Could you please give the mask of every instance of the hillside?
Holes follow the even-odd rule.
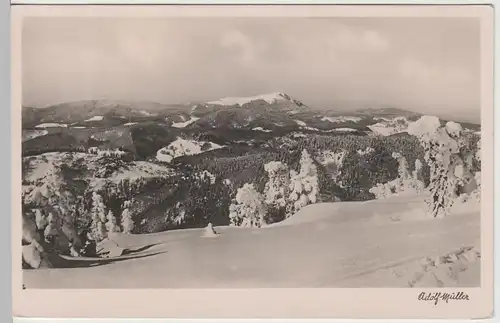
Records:
[[[89,121],[96,125],[106,126],[123,124],[128,122],[135,121],[160,119],[170,115],[177,119],[181,116],[186,114],[187,106],[177,104],[173,105],[169,105],[151,102],[132,102],[116,100],[86,100],[63,103],[36,109],[28,107],[23,107],[22,115],[23,119],[23,128],[32,128],[39,124],[48,123],[57,123],[70,124],[74,126],[88,126]]]

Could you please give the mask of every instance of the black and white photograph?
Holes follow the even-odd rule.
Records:
[[[481,288],[483,256],[481,240],[481,183],[492,175],[482,173],[482,160],[492,157],[481,152],[482,130],[481,23],[478,17],[304,16],[106,16],[25,16],[22,22],[20,63],[22,96],[21,190],[22,242],[22,289],[123,289],[350,288]]]

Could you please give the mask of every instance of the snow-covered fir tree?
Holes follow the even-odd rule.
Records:
[[[210,221],[207,226],[205,228],[203,237],[216,237],[218,234],[213,227],[212,223]]]
[[[388,182],[390,183],[377,183],[375,187],[373,187],[368,191],[373,194],[374,194],[376,199],[383,199],[388,197],[392,195],[393,194],[393,190],[392,189],[394,185],[390,185],[394,183]]]
[[[285,208],[287,204],[287,200],[289,193],[290,180],[288,166],[278,161],[273,161],[264,165],[264,168],[268,175],[269,179],[264,188],[265,200],[266,203],[269,207],[277,209]]]
[[[230,223],[232,226],[251,227],[260,227],[265,224],[266,206],[264,202],[264,197],[255,188],[253,184],[246,183],[242,187],[238,189],[235,199],[229,208],[230,214],[229,213]]]
[[[476,188],[471,195],[473,195],[473,196],[477,202],[480,202],[481,198],[481,171],[477,171],[474,175],[475,182],[477,187]],[[477,150],[474,156],[474,157],[479,163],[480,165],[481,161],[482,152],[481,149],[481,139],[480,137],[477,143]]]
[[[408,164],[405,157],[401,154],[400,153],[392,152],[392,157],[398,161],[398,176],[394,181],[393,185],[392,186],[394,187],[395,193],[400,193],[399,192],[404,190],[405,183],[410,177],[410,176],[408,168]]]
[[[107,214],[107,219],[106,226],[107,232],[113,232],[111,233],[120,232],[120,227],[118,226],[116,218],[111,210],[109,210]]]
[[[410,187],[415,190],[415,193],[419,194],[423,192],[425,189],[425,184],[422,177],[422,166],[423,166],[420,160],[416,158],[415,163],[415,168],[412,174],[411,178]]]
[[[381,199],[389,197],[394,194],[418,194],[419,188],[424,184],[412,177],[408,168],[408,164],[405,157],[402,154],[394,152],[391,156],[398,161],[398,177],[395,179],[386,183],[377,183],[377,185],[369,190],[370,193],[374,194],[376,199]]]
[[[481,200],[481,172],[479,171],[477,172],[476,172],[474,176],[475,178],[476,186],[475,190],[471,193],[471,196],[478,204]]]
[[[57,215],[52,212],[48,214],[47,219],[47,224],[44,230],[44,235],[46,239],[52,237],[57,236],[59,232],[60,228],[60,223],[58,218]]]
[[[465,164],[462,160],[458,155],[452,155],[450,159],[450,165],[448,173],[449,184],[450,188],[450,194],[452,198],[456,198],[462,193],[462,189],[468,181],[466,177],[466,169]]]
[[[481,160],[481,139],[480,137],[477,143],[477,150],[474,156],[476,160],[480,162]]]
[[[420,180],[421,174],[420,176],[422,165],[418,158],[415,162],[415,169],[412,174],[409,170],[408,164],[406,158],[402,154],[398,153],[393,153],[393,157],[397,159],[399,164],[398,169],[398,177],[396,181],[397,185],[393,188],[396,193],[403,192],[406,194],[419,194],[425,189],[425,184]]]
[[[412,171],[412,176],[414,179],[421,180],[422,174],[421,175],[423,165],[420,159],[416,159],[415,162],[415,168],[413,172]]]
[[[130,233],[133,231],[134,227],[133,215],[130,209],[131,203],[130,201],[125,201],[123,207],[124,208],[121,215],[121,221],[122,229],[123,233]]]
[[[319,193],[319,186],[316,165],[308,152],[304,149],[301,156],[300,163],[300,170],[298,173],[292,169],[290,172],[290,191],[289,198],[292,204],[286,215],[289,216],[309,204],[316,203]]]
[[[40,209],[35,209],[34,214],[35,212],[35,219],[36,225],[38,230],[44,230],[48,223],[47,217],[45,217],[42,213]]]
[[[442,217],[447,215],[453,203],[455,186],[454,164],[452,163],[453,155],[459,154],[459,145],[458,140],[461,133],[461,126],[454,122],[449,122],[442,128],[439,118],[432,116],[424,116],[415,122],[410,124],[408,128],[408,133],[417,136],[425,151],[425,160],[428,164],[430,168],[430,184],[428,188],[431,196],[426,200],[429,207],[430,214],[435,217]]]
[[[106,233],[106,228],[105,224],[107,219],[105,210],[105,206],[102,198],[100,194],[93,192],[92,197],[92,206],[91,213],[92,217],[91,232],[92,236],[96,241],[100,241],[106,238],[107,234]]]
[[[398,168],[398,175],[400,179],[405,180],[410,178],[411,176],[408,168],[408,164],[406,158],[400,153],[393,153],[392,156],[397,160],[398,160],[399,165]]]

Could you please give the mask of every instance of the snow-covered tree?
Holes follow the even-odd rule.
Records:
[[[408,168],[408,164],[406,159],[402,154],[398,153],[393,153],[392,156],[393,158],[397,159],[399,164],[398,169],[398,175],[400,179],[405,180],[410,178],[411,176]]]
[[[480,162],[481,160],[481,139],[480,137],[477,143],[477,149],[476,153],[474,157],[476,158],[476,160]]]
[[[465,164],[462,160],[458,155],[452,155],[450,159],[450,165],[448,175],[449,182],[451,193],[450,191],[450,195],[455,198],[462,194],[462,188],[468,183],[468,179],[466,177],[466,173],[468,171],[465,166]]]
[[[35,209],[35,217],[36,225],[38,230],[44,230],[48,224],[47,216],[46,218],[42,213],[40,209]]]
[[[391,183],[387,183],[381,184],[382,183],[377,183],[377,185],[369,190],[370,193],[374,194],[376,199],[381,199],[386,198],[392,195],[393,194],[392,189]]]
[[[70,243],[69,246],[70,251],[70,255],[73,257],[77,257],[81,256],[80,254],[73,244],[74,243]]]
[[[264,165],[264,168],[268,175],[269,181],[265,185],[264,193],[265,195],[265,201],[269,206],[277,208],[283,208],[286,206],[290,182],[288,166],[278,161],[273,161]]]
[[[267,206],[268,210],[266,217],[266,222],[271,223],[283,220],[286,216],[287,210],[289,209],[288,204],[290,204],[289,198],[290,178],[288,166],[278,161],[273,161],[264,165],[264,170],[267,172],[269,180],[265,185],[264,192],[265,202]]]
[[[53,237],[58,235],[60,228],[60,223],[58,217],[53,213],[49,213],[47,217],[47,224],[44,230],[44,235],[46,239]]]
[[[92,197],[92,207],[91,212],[92,218],[91,229],[91,233],[95,241],[100,241],[106,238],[107,234],[106,232],[106,228],[105,224],[107,219],[105,210],[105,206],[102,198],[100,194],[93,192]]]
[[[235,200],[230,206],[229,209],[230,224],[234,226],[249,227],[260,227],[265,224],[266,206],[264,202],[264,197],[256,190],[254,185],[246,183],[242,187],[238,189]]]
[[[112,232],[112,233],[121,231],[120,230],[120,227],[118,226],[116,218],[111,210],[109,210],[107,214],[107,217],[106,228],[108,232]]]
[[[174,208],[173,209],[169,209],[165,212],[166,216],[165,220],[175,224],[177,225],[181,225],[182,223],[186,221],[186,217],[187,213],[186,212],[185,207],[182,202],[177,202]]]
[[[424,182],[421,180],[421,176],[422,164],[419,159],[415,160],[415,169],[411,174],[408,168],[408,164],[405,157],[398,153],[397,157],[399,165],[398,172],[399,184],[400,184],[399,188],[395,188],[396,192],[404,192],[408,194],[420,194],[424,190],[425,186]]]
[[[134,222],[132,216],[132,211],[131,213],[130,208],[131,204],[130,201],[126,201],[123,206],[124,206],[124,208],[121,215],[121,226],[122,224],[123,233],[131,233],[134,228]]]
[[[216,237],[218,234],[213,227],[212,223],[210,222],[209,222],[205,229],[203,237]]]
[[[400,153],[393,152],[392,157],[398,161],[398,177],[392,182],[394,182],[392,186],[394,189],[395,193],[399,193],[400,191],[404,191],[406,182],[407,182],[410,177],[410,174],[408,168],[408,164],[405,157],[401,154]]]
[[[476,173],[475,171],[474,177],[476,184],[476,188],[471,195],[474,197],[477,202],[480,202],[481,196],[481,171],[477,171]],[[481,157],[482,153],[481,148],[481,139],[480,137],[477,143],[477,150],[474,156],[474,157],[479,163],[480,165],[481,161]]]
[[[439,118],[432,116],[424,116],[415,122],[410,124],[408,128],[408,133],[417,136],[425,151],[424,157],[430,168],[430,184],[428,188],[430,195],[427,201],[431,215],[435,217],[443,217],[447,214],[453,203],[456,181],[455,183],[454,166],[452,162],[453,156],[459,153],[459,145],[458,140],[461,133],[461,126],[454,122],[449,122],[442,128]]]
[[[423,165],[420,159],[416,159],[415,162],[415,169],[412,174],[412,177],[415,179],[420,180],[421,176],[422,176],[421,174]]]
[[[476,185],[477,185],[475,190],[471,193],[471,195],[475,200],[475,201],[479,203],[481,199],[481,172],[479,171],[475,173],[475,179]]]
[[[290,189],[289,200],[293,203],[287,215],[288,216],[296,212],[305,206],[312,203],[316,203],[319,193],[319,186],[316,166],[308,152],[304,149],[301,156],[300,163],[300,172],[298,173],[293,170],[290,171]]]
[[[457,141],[457,145],[463,130],[461,125],[453,121],[448,121],[445,126],[446,131],[449,136],[453,139]]]

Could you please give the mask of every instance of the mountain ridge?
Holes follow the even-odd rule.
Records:
[[[290,124],[291,120],[299,119],[314,128],[321,127],[317,121],[322,118],[335,117],[360,117],[365,120],[380,118],[392,118],[403,117],[413,121],[424,114],[396,107],[376,105],[367,108],[366,103],[359,108],[347,111],[334,108],[328,110],[315,108],[307,105],[284,92],[274,92],[265,94],[243,97],[227,97],[211,101],[192,103],[167,104],[149,101],[108,100],[110,99],[70,101],[41,108],[22,106],[23,128],[34,128],[40,124],[60,123],[70,125],[84,127],[101,125],[106,127],[129,123],[147,121],[166,121],[171,124],[185,122],[196,118],[196,122],[188,122],[192,128],[198,125],[209,123],[223,115],[232,115],[240,125],[248,123],[246,119],[260,119],[262,124],[254,124],[253,127],[273,126],[263,119],[284,119],[275,123],[279,124],[283,123]],[[453,120],[475,129],[479,127],[478,123]],[[445,120],[450,118],[439,118]],[[328,127],[326,123],[322,125]]]

